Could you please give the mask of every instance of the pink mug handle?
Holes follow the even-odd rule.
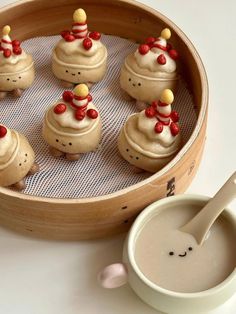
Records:
[[[121,263],[116,263],[107,266],[100,272],[98,276],[98,280],[101,286],[108,289],[115,288],[119,287],[127,283],[128,274],[127,269],[125,265]]]

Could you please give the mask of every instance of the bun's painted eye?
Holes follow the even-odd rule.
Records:
[[[129,78],[129,81],[131,81],[131,78]]]
[[[191,247],[189,247],[188,250],[191,251],[194,249]]]
[[[173,250],[172,252],[171,250],[169,253],[170,256],[173,256],[174,254]]]
[[[7,78],[7,82],[8,81],[11,79]]]
[[[138,86],[141,86],[141,83],[138,83]]]
[[[56,138],[56,142],[59,142],[58,138],[57,140]]]
[[[68,70],[66,70],[66,73],[68,73]]]
[[[69,145],[71,146],[72,144],[70,141]]]

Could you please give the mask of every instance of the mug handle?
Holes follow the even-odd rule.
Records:
[[[103,288],[109,288],[107,289],[117,288],[127,283],[128,276],[128,272],[126,267],[125,264],[121,263],[115,263],[110,265],[109,265],[102,270],[98,275],[98,281]]]

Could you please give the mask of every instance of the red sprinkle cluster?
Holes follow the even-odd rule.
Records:
[[[84,119],[86,115],[90,118],[92,119],[96,119],[98,116],[98,112],[94,109],[88,109],[87,111],[87,106],[89,102],[93,101],[92,100],[92,96],[89,94],[87,97],[88,102],[85,106],[80,106],[82,107],[75,108],[75,105],[73,105],[74,93],[71,91],[64,91],[62,96],[64,101],[71,104],[70,105],[75,109],[75,118],[80,121]],[[62,103],[58,103],[54,108],[54,113],[59,114],[63,114],[66,110],[66,104]]]
[[[168,124],[170,128],[171,132],[172,135],[175,136],[179,133],[179,126],[177,123],[179,120],[179,115],[176,111],[172,111],[170,115],[170,123]],[[158,120],[158,113],[157,106],[159,102],[157,101],[153,101],[151,105],[151,106],[145,109],[145,114],[147,118],[151,118],[156,117]],[[158,121],[155,125],[154,130],[157,134],[162,133],[163,129],[165,124],[161,121]]]
[[[0,138],[6,137],[4,136],[7,134],[7,130],[6,127],[5,127],[2,125],[0,125]]]
[[[168,47],[160,47],[160,46],[155,44],[156,41],[158,41],[158,38],[152,37],[148,37],[147,39],[146,37],[145,43],[140,45],[139,48],[139,53],[142,55],[144,55],[148,53],[152,48],[157,47],[163,50],[168,52],[169,56],[174,60],[175,60],[179,59],[179,55],[177,51],[176,50],[172,48],[172,45],[168,43],[167,46]],[[164,55],[165,54],[158,55],[157,62],[162,65],[166,64],[166,59]]]
[[[16,55],[20,55],[22,52],[22,48],[20,46],[21,44],[19,40],[14,40],[11,42],[13,50],[12,52],[11,50],[7,48],[8,49],[4,49],[1,45],[1,41],[0,44],[0,51],[3,51],[3,54],[5,58],[9,58],[12,54]]]
[[[84,38],[83,42],[83,46],[85,50],[87,50],[91,49],[92,45],[92,40],[90,39],[96,40],[100,40],[101,36],[101,34],[99,32],[93,31],[89,33],[88,36]],[[72,42],[77,39],[82,37],[76,36],[76,34],[68,30],[65,30],[61,32],[61,35],[64,40],[68,42]]]

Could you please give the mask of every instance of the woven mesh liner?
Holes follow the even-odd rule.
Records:
[[[42,122],[45,110],[50,105],[60,98],[64,89],[60,86],[60,82],[53,75],[51,69],[51,53],[54,46],[59,39],[59,36],[43,37],[35,38],[25,41],[22,45],[26,51],[32,54],[35,61],[36,71],[36,78],[33,86],[24,92],[20,99],[7,98],[0,102],[1,118],[0,122],[25,134],[29,140],[36,154],[36,159],[40,166],[40,172],[27,178],[26,182],[27,186],[23,193],[46,197],[69,198],[78,198],[93,197],[111,193],[135,184],[151,175],[146,173],[138,174],[133,173],[131,166],[119,156],[117,146],[117,138],[120,130],[129,115],[136,111],[135,103],[124,101],[119,84],[119,77],[120,69],[125,57],[136,49],[137,45],[125,39],[113,36],[104,35],[102,39],[108,50],[108,69],[106,77],[100,82],[93,86],[91,92],[94,103],[99,110],[103,124],[103,135],[99,151],[83,155],[79,161],[75,162],[68,161],[63,158],[54,158],[49,154],[48,146],[42,138]],[[184,83],[181,81],[173,109],[180,113],[183,142],[187,142],[195,127],[197,118],[191,96]]]

